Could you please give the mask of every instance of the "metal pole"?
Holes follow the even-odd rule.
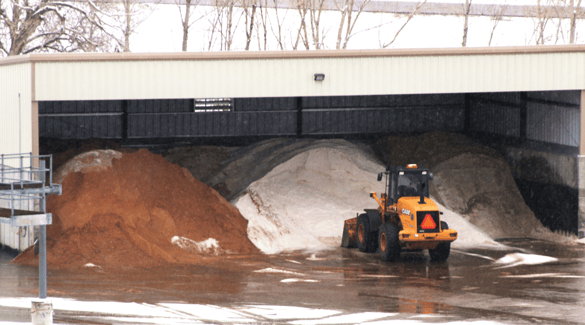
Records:
[[[47,298],[47,268],[46,263],[47,265],[46,250],[46,225],[40,225],[39,248],[39,298],[43,299]]]
[[[39,231],[40,229],[39,240],[39,298],[43,299],[47,298],[47,267],[46,244],[46,225],[41,225]],[[42,213],[46,213],[46,196],[43,194],[40,204],[41,204]],[[45,161],[41,160],[39,163],[42,170],[46,169],[45,168]],[[44,182],[45,174],[40,175],[42,181]]]

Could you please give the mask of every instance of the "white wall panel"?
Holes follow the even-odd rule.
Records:
[[[69,100],[228,97],[324,96],[347,95],[447,93],[585,89],[585,52],[566,53],[533,53],[478,55],[430,55],[414,56],[284,58],[200,60],[148,60],[65,62],[36,62],[36,100]],[[312,77],[316,73],[325,73],[326,77],[323,82],[315,82]]]
[[[0,154],[6,154],[22,152],[32,152],[32,146],[31,95],[31,63],[25,63],[21,64],[0,66]]]
[[[12,154],[22,152],[32,152],[32,140],[33,134],[32,130],[31,93],[31,63],[20,63],[12,65],[0,65],[0,154]],[[4,224],[0,224],[0,246],[5,245],[17,250],[23,250],[31,245],[34,239],[33,233],[33,227],[14,227]],[[19,164],[18,160],[5,161],[5,165],[17,166]],[[28,208],[28,201],[22,205],[16,202],[15,207],[20,209]],[[4,200],[0,200],[0,206],[9,208],[10,202]]]

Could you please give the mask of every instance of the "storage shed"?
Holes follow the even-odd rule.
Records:
[[[529,190],[556,185],[571,196],[550,210],[565,220],[560,224],[551,220],[551,229],[583,234],[585,227],[585,194],[578,194],[585,184],[579,177],[585,174],[585,136],[582,110],[585,86],[585,45],[550,46],[432,49],[253,52],[140,54],[127,53],[103,54],[34,54],[0,59],[0,154],[25,153],[39,154],[39,138],[106,138],[139,141],[149,139],[181,139],[295,136],[377,136],[387,134],[413,134],[434,131],[465,133],[503,152],[508,159],[517,182]],[[0,224],[0,243],[19,250],[33,241],[31,237],[18,245],[14,234],[23,232]],[[533,172],[522,167],[521,161],[536,157],[542,160],[545,167],[535,179]]]

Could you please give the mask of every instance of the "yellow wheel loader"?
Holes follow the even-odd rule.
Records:
[[[457,239],[457,230],[449,229],[447,223],[440,220],[441,213],[435,203],[429,197],[429,182],[434,176],[425,168],[419,168],[414,163],[404,167],[400,166],[388,166],[385,172],[378,173],[378,182],[385,178],[385,192],[379,198],[375,192],[369,195],[378,202],[378,209],[364,209],[365,213],[359,214],[354,218],[345,221],[341,247],[352,248],[358,247],[361,252],[374,252],[378,249],[382,260],[387,261],[396,261],[403,249],[417,251],[428,249],[432,261],[445,261],[450,255],[450,243]]]

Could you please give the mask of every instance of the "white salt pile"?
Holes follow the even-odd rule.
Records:
[[[306,249],[316,249],[340,246],[344,220],[354,217],[366,208],[376,208],[377,204],[369,195],[370,191],[384,192],[384,182],[377,182],[377,173],[384,170],[384,166],[373,159],[358,147],[348,142],[340,147],[338,139],[333,145],[326,147],[326,141],[322,141],[318,148],[306,151],[279,165],[259,180],[251,184],[244,195],[232,202],[248,221],[248,235],[252,242],[262,251],[269,254],[287,250]],[[443,217],[450,227],[459,231],[460,237],[454,242],[453,247],[476,247],[480,246],[499,247],[490,237],[457,214],[442,207]]]
[[[383,184],[376,181],[376,174],[384,169],[384,164],[400,166],[410,163],[429,168],[436,177],[429,187],[431,196],[439,205],[444,219],[451,228],[458,230],[459,237],[452,247],[502,247],[491,238],[514,238],[527,237],[562,242],[574,239],[555,234],[543,226],[526,205],[514,181],[507,162],[497,151],[476,143],[463,135],[439,132],[415,136],[382,138],[372,146],[340,140],[288,139],[270,139],[237,149],[221,149],[221,155],[208,147],[178,152],[179,161],[191,163],[184,166],[197,171],[202,181],[215,189],[237,207],[248,221],[248,235],[257,247],[268,254],[286,250],[309,249],[339,246],[344,220],[354,217],[364,209],[378,206],[369,196],[370,191],[383,192]],[[199,159],[181,159],[185,151]],[[203,161],[214,166],[213,172],[202,167]]]

